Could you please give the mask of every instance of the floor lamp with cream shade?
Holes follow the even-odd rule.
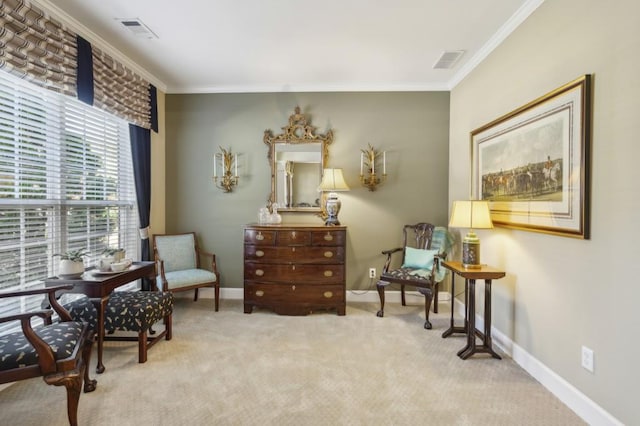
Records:
[[[494,227],[491,219],[489,206],[487,201],[475,200],[466,200],[464,201],[454,201],[453,204],[449,227],[456,228],[468,228],[469,230],[463,241],[462,263],[465,268],[480,268],[480,241],[473,229],[490,229]]]

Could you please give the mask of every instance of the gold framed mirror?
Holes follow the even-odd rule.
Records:
[[[316,134],[316,128],[309,123],[305,114],[301,113],[299,106],[296,106],[294,112],[289,118],[288,126],[282,127],[283,133],[274,135],[270,129],[265,130],[263,141],[269,146],[268,158],[271,169],[271,193],[269,199],[269,209],[276,203],[280,212],[299,212],[322,213],[323,205],[323,194],[317,190],[322,178],[323,168],[327,167],[328,159],[328,147],[333,141],[333,130],[329,129],[325,134]]]

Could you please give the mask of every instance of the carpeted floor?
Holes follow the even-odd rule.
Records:
[[[105,374],[95,375],[95,356],[92,360],[92,376],[98,379],[97,391],[81,395],[79,413],[80,425],[447,425],[584,425],[579,417],[510,359],[496,360],[480,354],[462,362],[455,354],[465,344],[463,336],[442,339],[441,334],[448,326],[448,310],[443,303],[439,314],[431,314],[434,330],[423,330],[422,304],[404,307],[388,303],[384,318],[376,318],[377,303],[349,303],[344,318],[324,311],[303,317],[279,316],[263,309],[244,315],[241,300],[222,300],[220,312],[214,313],[212,300],[177,299],[174,314],[174,340],[160,342],[149,351],[149,360],[144,364],[137,364],[137,343],[105,342]],[[0,392],[0,425],[67,425],[65,389],[46,385],[40,378],[17,383]]]

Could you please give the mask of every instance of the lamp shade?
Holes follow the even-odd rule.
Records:
[[[490,214],[489,206],[487,201],[473,200],[468,200],[464,201],[454,201],[449,226],[455,228],[485,229],[489,229],[493,228],[493,225]]]
[[[324,169],[323,172],[322,180],[318,188],[318,191],[327,191],[331,192],[342,191],[346,191],[350,190],[344,179],[342,172],[342,169]]]

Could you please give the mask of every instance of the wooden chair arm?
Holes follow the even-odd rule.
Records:
[[[51,307],[59,316],[62,322],[72,321],[72,319],[68,311],[63,306],[59,304],[56,298],[56,292],[63,290],[69,290],[73,289],[73,285],[68,284],[28,290],[22,290],[11,292],[0,293],[0,298],[17,297],[41,294],[47,294],[48,300]],[[45,318],[45,323],[50,324],[51,322],[51,318]]]
[[[211,265],[211,271],[216,274],[217,277],[218,273],[217,270],[216,255],[213,253],[204,251],[204,250],[198,248],[197,253],[202,256],[209,257],[211,260],[210,267]]]
[[[44,319],[45,323],[50,324],[53,310],[40,310],[0,317],[0,323],[19,320],[21,324],[21,328],[24,335],[27,340],[33,347],[36,351],[38,355],[38,363],[43,375],[56,372],[55,357],[53,351],[47,343],[36,334],[31,325],[31,319],[34,317],[40,317]],[[32,294],[38,294],[37,292]]]
[[[395,248],[388,250],[383,251],[380,253],[387,256],[382,270],[382,274],[388,272],[392,257],[392,254],[403,251],[403,247],[397,247],[399,248]]]
[[[162,288],[159,287],[156,278],[156,287],[158,291],[162,291],[164,292],[168,291],[168,284],[165,276],[164,261],[158,257],[157,252],[155,256],[157,274],[160,276],[162,284]]]
[[[0,323],[21,320],[19,321],[25,320],[29,320],[33,317],[40,317],[46,320],[53,315],[53,310],[39,310],[38,311],[34,311],[3,316],[0,316]]]

